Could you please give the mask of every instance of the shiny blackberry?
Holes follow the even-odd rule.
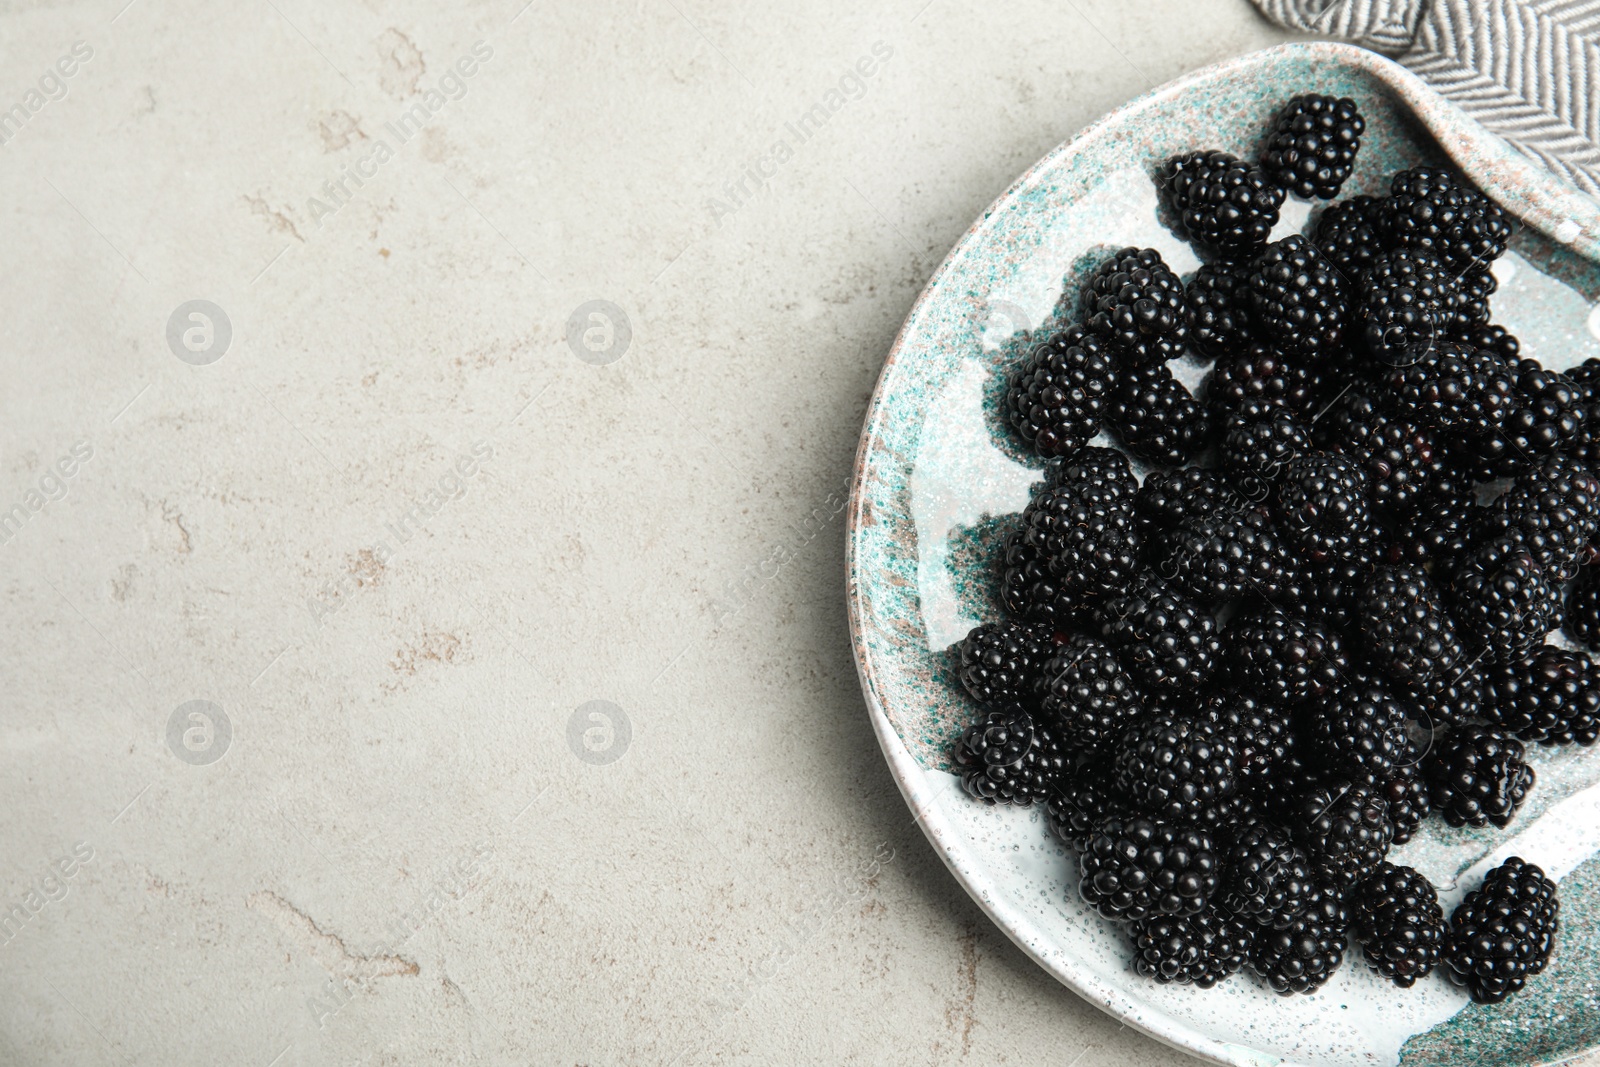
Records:
[[[1417,343],[1395,357],[1398,362],[1388,374],[1388,384],[1402,412],[1429,426],[1473,438],[1492,436],[1516,407],[1516,371],[1505,358],[1490,352],[1447,342]]]
[[[1544,644],[1523,660],[1497,666],[1488,672],[1493,698],[1487,710],[1490,722],[1524,741],[1552,745],[1577,743],[1588,747],[1600,736],[1600,669],[1588,654]]]
[[[1339,688],[1350,665],[1339,632],[1313,620],[1273,608],[1260,613],[1241,616],[1233,620],[1224,636],[1224,658],[1234,683],[1243,689],[1278,704],[1295,704],[1331,693]]]
[[[1520,658],[1541,643],[1559,619],[1560,591],[1528,548],[1512,537],[1499,537],[1476,549],[1454,573],[1451,590],[1451,606],[1467,646],[1487,651],[1488,659],[1506,662]]]
[[[1125,591],[1109,596],[1099,607],[1096,614],[1101,638],[1115,650],[1143,688],[1161,691],[1188,691],[1198,689],[1212,674],[1221,646],[1217,623],[1211,612],[1154,574],[1144,571]]]
[[[1414,563],[1377,567],[1362,588],[1358,602],[1360,629],[1375,665],[1408,691],[1425,690],[1436,680],[1445,679],[1470,659],[1441,596],[1424,568]]]
[[[1592,564],[1582,568],[1567,595],[1564,607],[1563,627],[1567,635],[1574,641],[1592,650],[1600,651],[1600,567]]]
[[[1140,809],[1154,816],[1178,822],[1191,820],[1202,810],[1230,797],[1236,789],[1237,753],[1229,739],[1210,725],[1165,712],[1130,727],[1120,740],[1115,751],[1116,784],[1119,790]]]
[[[1096,500],[1071,485],[1060,485],[1047,489],[1032,500],[1023,513],[1024,541],[1044,554],[1053,576],[1066,596],[1075,599],[1100,595],[1123,587],[1135,571],[1137,541],[1129,502]]]
[[[1510,335],[1502,328],[1488,325],[1491,315],[1489,300],[1498,287],[1498,279],[1487,269],[1472,269],[1460,274],[1458,281],[1459,297],[1455,306],[1452,331],[1456,336],[1477,347],[1491,348],[1504,355],[1515,358],[1520,347],[1516,338]]]
[[[1370,494],[1365,469],[1354,460],[1336,453],[1305,452],[1289,460],[1276,486],[1279,525],[1305,549],[1318,554],[1339,554],[1374,536]]]
[[[1524,744],[1503,730],[1470,724],[1459,728],[1433,746],[1423,765],[1423,774],[1429,783],[1431,805],[1453,826],[1507,826],[1536,779],[1533,770],[1524,761]]]
[[[1134,499],[1133,506],[1141,537],[1149,540],[1155,533],[1175,531],[1186,521],[1204,517],[1220,510],[1235,511],[1246,505],[1216,470],[1197,467],[1184,467],[1170,470],[1154,470],[1147,474]]]
[[[1446,576],[1450,562],[1464,556],[1468,552],[1470,532],[1479,525],[1489,510],[1469,493],[1459,495],[1429,495],[1419,503],[1414,520],[1409,523],[1394,547],[1396,557],[1401,561],[1419,564],[1434,564],[1433,573],[1437,580]]]
[[[1134,966],[1137,973],[1161,983],[1192,984],[1200,988],[1209,988],[1242,968],[1256,936],[1256,927],[1213,907],[1191,916],[1157,916],[1129,923],[1129,933],[1134,949]]]
[[[1035,348],[1013,376],[1006,402],[1010,425],[1044,457],[1067,455],[1083,447],[1098,433],[1114,383],[1115,359],[1105,342],[1096,337],[1059,334]]]
[[[1383,780],[1409,755],[1410,744],[1406,726],[1408,707],[1389,689],[1377,682],[1354,682],[1339,688],[1318,703],[1312,722],[1311,737],[1316,752],[1330,772],[1352,776],[1371,775]]]
[[[1253,318],[1260,336],[1288,354],[1314,358],[1331,354],[1338,349],[1351,314],[1352,293],[1343,274],[1304,237],[1296,233],[1268,246],[1253,263],[1255,268],[1248,281]]]
[[[1279,114],[1274,124],[1261,160],[1263,168],[1282,186],[1304,198],[1333,199],[1350,174],[1366,123],[1353,100],[1317,94],[1305,94],[1291,99]]]
[[[1047,553],[1027,542],[1025,530],[1017,530],[1008,535],[1003,542],[999,558],[1001,601],[1007,613],[1018,619],[1046,624],[1057,631],[1069,629],[1087,617],[1086,602],[1079,591],[1072,591],[1052,573]]]
[[[1209,443],[1211,428],[1208,412],[1162,361],[1144,365],[1123,367],[1107,408],[1108,420],[1131,455],[1149,464],[1171,466],[1182,464]]]
[[[1353,898],[1352,930],[1371,967],[1399,987],[1408,988],[1432,972],[1439,962],[1446,932],[1443,912],[1432,884],[1416,869],[1384,862],[1361,883]]]
[[[1512,224],[1500,207],[1467,182],[1440,168],[1422,166],[1394,174],[1389,195],[1383,203],[1378,222],[1380,233],[1392,246],[1434,252],[1453,270],[1483,269],[1504,251],[1512,232]]]
[[[1088,329],[1119,349],[1132,362],[1161,361],[1176,355],[1189,332],[1189,318],[1182,282],[1166,265],[1157,249],[1126,247],[1116,253],[1091,276],[1083,288],[1083,314]]]
[[[1090,761],[1064,776],[1046,802],[1046,819],[1053,833],[1064,843],[1079,853],[1086,849],[1097,828],[1109,819],[1130,817],[1132,813],[1131,805],[1114,787],[1112,770],[1108,764]]]
[[[1134,921],[1162,915],[1197,915],[1203,911],[1217,887],[1219,861],[1211,837],[1202,830],[1141,817],[1106,819],[1089,838],[1080,857],[1080,893],[1085,901],[1105,918],[1121,921]]]
[[[1208,357],[1217,358],[1246,349],[1254,338],[1247,281],[1250,270],[1249,263],[1224,260],[1214,260],[1201,266],[1186,287],[1191,340]]]
[[[1278,767],[1288,759],[1297,742],[1287,710],[1282,706],[1238,689],[1225,688],[1212,691],[1206,696],[1197,717],[1232,745],[1235,755],[1236,777],[1240,791],[1271,787]]]
[[[1565,455],[1549,456],[1517,477],[1472,532],[1480,542],[1499,537],[1512,537],[1530,551],[1553,583],[1573,579],[1591,554],[1590,546],[1600,532],[1600,480],[1587,466]]]
[[[1081,495],[1110,503],[1130,502],[1139,488],[1139,481],[1124,453],[1114,448],[1090,446],[1071,454],[1050,467],[1047,472],[1048,487],[1070,487]]]
[[[1308,856],[1292,841],[1287,831],[1270,823],[1257,823],[1243,830],[1224,855],[1224,874],[1218,899],[1222,906],[1233,914],[1276,929],[1286,928],[1304,911],[1314,889]]]
[[[1392,366],[1401,361],[1410,346],[1442,340],[1456,323],[1457,306],[1462,298],[1461,286],[1454,273],[1434,253],[1399,248],[1376,257],[1362,277],[1357,311],[1362,341],[1375,361]]]
[[[1221,511],[1187,522],[1165,539],[1167,550],[1157,569],[1161,576],[1202,602],[1213,603],[1250,596],[1273,599],[1290,583],[1293,563],[1284,548],[1256,514],[1242,511]]]
[[[1404,844],[1412,838],[1432,809],[1428,783],[1420,775],[1421,747],[1413,741],[1402,763],[1393,768],[1385,777],[1371,783],[1388,804],[1389,817],[1394,826],[1392,845]]]
[[[1165,164],[1158,179],[1163,194],[1187,236],[1213,255],[1227,259],[1244,260],[1261,251],[1278,220],[1285,193],[1264,170],[1223,151],[1193,152],[1175,157]]]
[[[1476,1003],[1498,1003],[1524,988],[1528,979],[1541,973],[1547,964],[1559,932],[1559,899],[1556,885],[1539,867],[1513,856],[1487,874],[1481,887],[1469,893],[1452,915],[1443,955],[1451,981],[1467,988]]]
[[[963,733],[954,746],[953,759],[964,788],[972,796],[986,802],[1025,806],[1048,797],[1067,770],[1069,760],[1051,730],[1019,705],[990,709]]]
[[[1382,199],[1370,196],[1358,195],[1328,207],[1320,215],[1312,241],[1324,255],[1354,283],[1361,274],[1385,248],[1377,228],[1377,218],[1382,206]]]
[[[960,645],[958,676],[969,693],[982,704],[1008,704],[1032,702],[1045,660],[1053,649],[1053,627],[1046,624],[1034,624],[1012,621],[982,624],[970,631]]]
[[[1351,556],[1332,555],[1325,559],[1303,559],[1298,562],[1295,580],[1290,583],[1287,602],[1298,605],[1310,617],[1338,631],[1353,632],[1356,625],[1358,593],[1375,566],[1363,550]]]
[[[1354,388],[1335,401],[1312,427],[1313,439],[1320,448],[1345,454],[1360,464],[1366,473],[1373,506],[1381,512],[1406,519],[1415,512],[1417,505],[1434,481],[1437,462],[1432,432],[1407,419],[1372,394]]]
[[[1220,467],[1240,492],[1252,501],[1263,502],[1291,459],[1311,450],[1310,437],[1302,422],[1285,408],[1258,401],[1245,403],[1234,415],[1222,432],[1219,450]]]
[[[1315,414],[1325,383],[1321,374],[1305,361],[1287,357],[1265,342],[1251,342],[1219,356],[1203,387],[1202,393],[1214,423],[1220,427],[1249,402],[1262,402],[1285,407],[1298,416],[1308,418]]]
[[[1316,992],[1343,964],[1350,923],[1348,910],[1338,891],[1319,884],[1312,891],[1304,911],[1284,929],[1263,929],[1258,933],[1250,958],[1251,968],[1276,992],[1283,995]]]
[[[1521,348],[1519,339],[1500,325],[1490,325],[1471,327],[1462,326],[1458,321],[1455,334],[1450,339],[1474,348],[1488,350],[1511,361],[1521,358]],[[1489,279],[1493,280],[1493,274],[1488,274]]]
[[[1388,813],[1387,802],[1377,790],[1369,786],[1341,779],[1329,779],[1302,793],[1290,806],[1290,828],[1296,842],[1309,856],[1314,877],[1336,889],[1347,890],[1354,887],[1383,860],[1392,842],[1394,827]]]
[[[1117,739],[1126,725],[1140,717],[1144,709],[1142,698],[1110,646],[1094,638],[1080,634],[1069,637],[1040,668],[1040,717],[1054,727],[1060,739],[1078,753],[1089,753]]]
[[[1531,358],[1511,361],[1517,375],[1515,405],[1492,436],[1471,441],[1469,452],[1478,469],[1475,473],[1484,481],[1492,477],[1518,475],[1538,463],[1540,458],[1565,450],[1585,432],[1589,411],[1583,391],[1566,375],[1547,370]]]

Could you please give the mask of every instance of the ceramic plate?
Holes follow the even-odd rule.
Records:
[[[1154,169],[1178,151],[1216,147],[1253,158],[1276,107],[1297,91],[1355,97],[1368,121],[1355,173],[1343,194],[1383,192],[1389,173],[1421,163],[1452,162],[1523,222],[1510,250],[1496,265],[1495,315],[1545,364],[1562,368],[1600,353],[1600,205],[1554,182],[1395,64],[1354,47],[1320,43],[1274,48],[1192,74],[1116,111],[1037,164],[996,202],[953,249],[915,305],[887,360],[871,405],[858,455],[848,535],[848,602],[856,660],[878,737],[908,802],[956,878],[1019,946],[1077,993],[1156,1038],[1213,1061],[1234,1064],[1530,1064],[1564,1059],[1600,1043],[1600,986],[1588,970],[1600,938],[1600,751],[1533,748],[1539,784],[1506,830],[1452,830],[1436,819],[1390,858],[1420,868],[1439,886],[1446,911],[1501,857],[1519,853],[1561,881],[1562,933],[1553,964],[1525,992],[1496,1007],[1476,1006],[1439,975],[1406,992],[1377,979],[1352,952],[1335,979],[1314,995],[1279,998],[1246,973],[1210,990],[1160,985],[1133,974],[1123,931],[1091,913],[1077,897],[1075,859],[1051,837],[1040,810],[988,807],[969,800],[950,771],[949,746],[975,710],[954,681],[947,650],[980,621],[999,617],[993,587],[995,549],[1042,478],[1042,462],[1005,432],[997,412],[1007,369],[1055,326],[1058,301],[1109,250],[1129,245],[1157,247],[1181,275],[1199,265],[1191,249],[1158,222]],[[1290,198],[1274,239],[1304,228],[1313,207]],[[1174,369],[1193,388],[1205,370],[1185,357]]]

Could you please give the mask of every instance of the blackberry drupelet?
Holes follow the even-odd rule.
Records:
[[[1312,428],[1313,438],[1318,447],[1348,455],[1366,470],[1373,506],[1380,511],[1403,519],[1410,517],[1434,481],[1437,463],[1432,433],[1407,419],[1368,392],[1352,389],[1333,403]]]
[[[1258,934],[1250,958],[1251,967],[1274,991],[1284,995],[1315,992],[1336,972],[1343,962],[1349,928],[1349,912],[1338,891],[1324,885],[1314,887],[1303,913],[1282,929],[1263,929]]]
[[[1425,425],[1473,438],[1492,436],[1516,407],[1516,370],[1502,355],[1447,342],[1415,344],[1397,357],[1399,362],[1388,374],[1388,384],[1401,410]]]
[[[1365,124],[1353,99],[1306,93],[1291,99],[1277,117],[1262,157],[1262,166],[1279,184],[1303,198],[1333,199],[1350,174]]]
[[[1479,547],[1454,572],[1451,590],[1451,606],[1466,644],[1487,651],[1487,658],[1504,662],[1519,659],[1541,643],[1559,619],[1560,593],[1530,550],[1513,537],[1501,536]]]
[[[1384,781],[1411,752],[1406,726],[1408,715],[1406,705],[1384,686],[1375,682],[1355,682],[1341,687],[1320,703],[1312,717],[1311,740],[1324,765],[1332,772],[1358,778],[1367,774]]]
[[[1456,323],[1457,308],[1462,299],[1461,284],[1438,256],[1426,251],[1398,249],[1376,257],[1362,277],[1356,313],[1366,350],[1377,363],[1393,366],[1402,361],[1409,347],[1444,339]]]
[[[1554,947],[1559,928],[1559,902],[1556,884],[1538,867],[1513,856],[1488,873],[1481,888],[1468,894],[1452,915],[1443,954],[1450,980],[1467,988],[1476,1003],[1498,1003],[1525,987],[1527,979],[1542,973]]]
[[[1288,354],[1313,358],[1330,355],[1338,349],[1351,314],[1352,295],[1343,274],[1304,237],[1296,233],[1268,246],[1253,263],[1255,268],[1248,281],[1253,318],[1260,336]]]
[[[1383,203],[1378,223],[1381,235],[1393,246],[1433,251],[1453,270],[1483,269],[1504,251],[1512,232],[1512,224],[1500,207],[1466,182],[1443,169],[1422,166],[1393,175],[1390,195]]]
[[[1167,551],[1157,571],[1185,592],[1208,604],[1250,596],[1271,599],[1280,596],[1291,580],[1293,561],[1257,514],[1245,511],[1220,511],[1209,516],[1185,522],[1179,530],[1166,537]]]
[[[1291,459],[1310,450],[1310,437],[1301,421],[1285,408],[1273,404],[1256,401],[1246,403],[1234,415],[1222,432],[1219,450],[1220,466],[1241,494],[1256,502],[1265,502],[1268,493]]]
[[[1285,929],[1304,911],[1313,890],[1309,859],[1293,842],[1287,831],[1270,823],[1257,823],[1243,830],[1225,854],[1222,886],[1218,898],[1222,906],[1234,914],[1273,928]]]
[[[1185,288],[1189,314],[1190,338],[1205,355],[1217,358],[1248,348],[1254,337],[1247,280],[1250,272],[1249,263],[1224,260],[1214,260],[1201,266]]]
[[[1006,402],[1011,426],[1044,457],[1068,455],[1083,447],[1098,433],[1114,383],[1115,369],[1114,357],[1104,341],[1092,336],[1073,337],[1063,332],[1035,348],[1013,376]]]
[[[1296,843],[1305,850],[1310,860],[1314,877],[1337,890],[1347,890],[1355,886],[1383,860],[1392,842],[1394,827],[1388,813],[1386,799],[1373,787],[1341,779],[1329,779],[1303,792],[1291,805],[1290,828]]]
[[[1174,466],[1185,462],[1209,443],[1211,427],[1208,413],[1162,361],[1145,365],[1124,367],[1108,405],[1108,420],[1130,453],[1148,464]]]
[[[1176,822],[1185,822],[1233,794],[1237,788],[1236,769],[1237,754],[1231,741],[1211,725],[1164,712],[1129,727],[1115,748],[1116,787],[1136,806],[1150,815]]]
[[[1040,668],[1040,717],[1056,729],[1057,736],[1077,753],[1089,753],[1117,740],[1126,726],[1141,716],[1145,704],[1110,646],[1094,638],[1080,634],[1068,638]]]
[[[1503,326],[1491,325],[1469,328],[1463,328],[1458,324],[1455,336],[1451,339],[1474,348],[1488,350],[1513,362],[1521,357],[1520,342],[1516,336],[1509,333]]]
[[[1130,362],[1162,361],[1177,355],[1190,329],[1182,282],[1165,264],[1158,250],[1127,247],[1116,253],[1091,276],[1083,288],[1083,311],[1086,327],[1125,354]]]
[[[1277,220],[1286,192],[1272,181],[1264,170],[1223,151],[1189,153],[1172,158],[1164,167],[1158,180],[1165,198],[1189,238],[1217,257],[1237,260],[1248,259],[1263,249]]]
[[[1107,502],[1130,502],[1139,488],[1139,482],[1125,454],[1114,448],[1091,446],[1079,450],[1050,467],[1047,474],[1049,487],[1070,487],[1086,497]]]
[[[1125,592],[1111,595],[1095,611],[1101,638],[1113,648],[1141,685],[1149,690],[1182,692],[1198,689],[1212,674],[1221,645],[1216,621],[1212,613],[1151,572],[1142,572]]]
[[[1536,779],[1533,771],[1524,761],[1524,744],[1503,730],[1475,725],[1461,726],[1433,747],[1423,765],[1423,774],[1429,784],[1431,807],[1442,814],[1452,826],[1507,826]]]
[[[1305,452],[1289,460],[1277,484],[1277,512],[1281,527],[1304,548],[1316,554],[1345,554],[1357,545],[1375,540],[1371,502],[1366,472],[1355,460],[1336,453]]]
[[[1256,936],[1256,926],[1245,923],[1212,906],[1194,916],[1157,916],[1129,923],[1129,933],[1134,949],[1134,965],[1137,973],[1161,983],[1191,984],[1208,989],[1242,968]]]
[[[1490,506],[1490,510],[1472,534],[1480,542],[1509,535],[1528,548],[1553,582],[1571,580],[1591,554],[1590,545],[1600,531],[1600,479],[1585,465],[1566,455],[1549,456],[1517,477],[1507,491]]]
[[[1589,655],[1545,644],[1523,660],[1497,666],[1488,672],[1493,698],[1486,710],[1489,721],[1524,741],[1552,745],[1577,743],[1588,747],[1600,736],[1600,670]]]
[[[1293,704],[1330,694],[1342,685],[1350,665],[1338,632],[1316,621],[1274,609],[1235,618],[1224,635],[1224,656],[1232,681],[1242,689],[1279,704]]]
[[[1433,885],[1415,869],[1384,862],[1360,884],[1353,899],[1353,932],[1371,967],[1399,987],[1408,988],[1432,972],[1440,958],[1446,930],[1443,913]]]
[[[1207,516],[1219,510],[1234,511],[1246,505],[1216,470],[1197,467],[1184,467],[1171,470],[1154,470],[1147,474],[1135,497],[1133,506],[1141,537],[1147,541],[1156,533],[1176,531],[1186,521]]]
[[[1567,635],[1574,641],[1592,650],[1600,650],[1600,567],[1592,564],[1581,568],[1567,596],[1564,609],[1563,627]]]
[[[1195,915],[1204,910],[1217,886],[1219,861],[1211,837],[1201,829],[1137,817],[1107,819],[1090,837],[1080,857],[1082,899],[1106,918],[1121,921],[1138,920],[1160,915]]]
[[[1064,594],[1070,599],[1097,596],[1121,588],[1135,571],[1137,541],[1131,514],[1131,501],[1101,501],[1089,498],[1072,484],[1049,488],[1032,500],[1023,513],[1024,541],[1043,553]]]
[[[1291,726],[1288,712],[1280,705],[1269,702],[1249,693],[1232,689],[1221,689],[1211,692],[1206,698],[1197,717],[1231,743],[1235,752],[1238,787],[1241,791],[1271,788],[1277,767],[1288,759],[1298,739]]]
[[[1378,231],[1377,220],[1382,208],[1382,199],[1370,196],[1358,195],[1331,206],[1321,213],[1312,242],[1354,284],[1372,262],[1386,247]]]
[[[1069,762],[1052,731],[1019,705],[989,710],[963,733],[954,746],[953,757],[966,792],[989,803],[1005,803],[1025,806],[1047,798],[1067,771]]]
[[[1069,629],[1084,619],[1088,613],[1082,596],[1068,592],[1066,587],[1051,571],[1047,554],[1027,542],[1024,530],[1015,530],[1004,539],[1000,555],[1000,599],[1006,611],[1015,618],[1046,624],[1058,631]]]
[[[1032,624],[1007,620],[975,627],[960,644],[959,678],[969,693],[982,704],[1032,703],[1044,663],[1053,648],[1053,627],[1047,624]]]
[[[1314,415],[1325,385],[1322,375],[1303,360],[1286,357],[1266,342],[1252,342],[1220,355],[1204,384],[1202,392],[1214,423],[1221,427],[1249,402],[1262,402],[1285,407],[1299,417],[1307,418]]]
[[[1114,787],[1112,769],[1104,762],[1089,761],[1064,776],[1046,802],[1046,819],[1052,831],[1059,839],[1077,852],[1082,852],[1100,825],[1109,819],[1130,817],[1133,809]]]

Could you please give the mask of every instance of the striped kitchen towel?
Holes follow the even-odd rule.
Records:
[[[1292,29],[1345,39],[1393,57],[1522,153],[1592,196],[1600,198],[1600,53],[1600,0],[1288,0],[1251,0],[1268,18]]]

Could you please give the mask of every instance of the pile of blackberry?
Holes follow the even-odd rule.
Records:
[[[1334,199],[1353,174],[1364,123],[1355,101],[1307,93],[1286,104],[1256,161],[1206,150],[1173,158],[1159,176],[1171,223],[1205,261],[1186,283],[1156,249],[1127,247],[1105,257],[1064,304],[1078,315],[1013,368],[1005,419],[1047,463],[1045,479],[1000,549],[996,577],[1007,618],[977,626],[955,652],[951,670],[980,709],[953,745],[952,762],[968,793],[988,803],[1042,806],[1051,829],[1077,857],[1080,897],[1107,920],[1126,924],[1133,968],[1156,981],[1208,987],[1246,969],[1278,993],[1314,993],[1351,957],[1403,988],[1439,970],[1488,1003],[1512,994],[1545,966],[1556,940],[1555,884],[1520,858],[1502,864],[1446,919],[1433,885],[1392,851],[1420,832],[1513,824],[1536,781],[1531,746],[1593,746],[1600,733],[1600,491],[1600,361],[1564,374],[1544,368],[1490,317],[1494,262],[1512,236],[1508,216],[1460,175],[1429,166],[1394,174],[1386,194],[1351,196],[1322,210],[1308,232],[1270,240],[1286,197]]]

